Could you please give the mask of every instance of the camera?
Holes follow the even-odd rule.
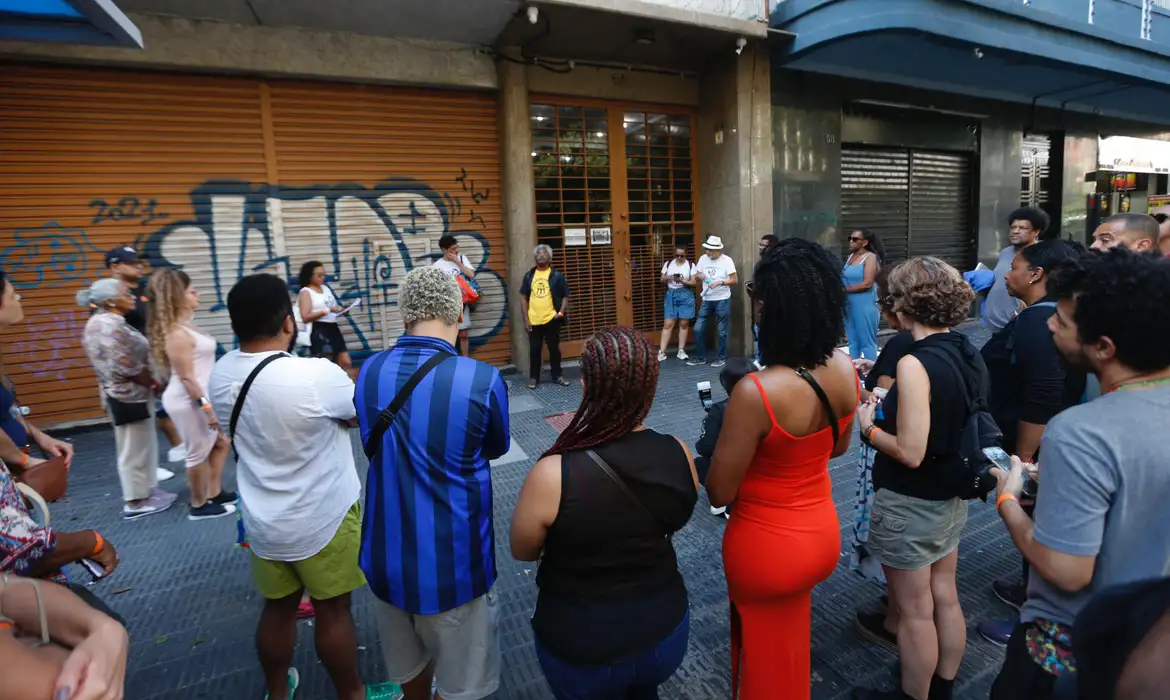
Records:
[[[712,394],[711,385],[709,381],[697,382],[697,386],[700,402],[702,403],[704,410],[710,410],[714,405]]]

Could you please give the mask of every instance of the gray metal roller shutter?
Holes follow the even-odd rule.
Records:
[[[901,260],[907,256],[909,220],[910,164],[909,152],[903,149],[880,149],[843,146],[841,157],[841,223],[843,235],[863,227],[875,232],[882,240],[889,260]]]
[[[910,219],[909,251],[912,256],[936,256],[960,270],[971,269],[975,243],[970,214],[971,196],[970,160],[967,154],[957,153],[914,151],[911,155]]]

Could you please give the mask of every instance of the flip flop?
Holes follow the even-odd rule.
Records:
[[[315,617],[315,610],[312,604],[311,600],[302,600],[297,609],[296,616],[297,619],[307,619]]]
[[[294,700],[300,682],[299,673],[295,667],[290,667],[287,676],[289,688],[289,694],[287,700]],[[265,696],[265,700],[269,700],[269,695],[266,691]]]
[[[400,700],[404,697],[402,689],[399,685],[391,683],[385,683],[381,684],[371,684],[366,686],[366,696],[367,700]]]

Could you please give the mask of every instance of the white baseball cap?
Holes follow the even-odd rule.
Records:
[[[724,246],[720,237],[712,235],[707,238],[702,247],[706,249],[717,250],[722,250]]]

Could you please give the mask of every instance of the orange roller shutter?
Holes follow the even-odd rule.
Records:
[[[313,257],[327,264],[336,292],[363,301],[345,332],[356,357],[382,348],[381,306],[396,310],[395,288],[409,268],[430,263],[427,251],[438,252],[438,236],[453,232],[479,272],[486,299],[478,307],[472,332],[478,358],[498,364],[509,361],[495,99],[490,95],[307,83],[263,82],[248,78],[208,77],[95,69],[6,65],[0,77],[0,264],[24,296],[25,322],[4,332],[3,362],[35,424],[44,425],[102,417],[95,380],[79,341],[89,311],[74,306],[74,293],[104,273],[103,252],[117,245],[134,245],[154,263],[182,266],[201,290],[203,306],[194,320],[227,350],[235,346],[225,306],[228,291],[241,276],[263,270],[289,279],[293,292],[299,264]],[[391,343],[401,329],[388,328]]]

